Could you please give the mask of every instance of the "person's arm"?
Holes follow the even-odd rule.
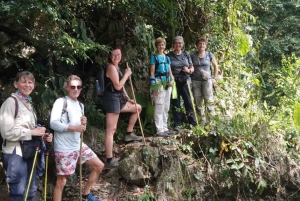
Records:
[[[117,90],[121,90],[124,86],[128,78],[132,73],[130,68],[126,68],[125,71],[125,72],[121,80],[119,80],[119,75],[117,70],[115,66],[111,64],[107,67],[107,71],[106,74],[110,79],[113,84],[114,88]]]
[[[189,66],[183,69],[183,71],[189,74],[192,74],[194,71],[194,67],[192,62],[191,57],[189,53],[186,53],[187,55],[188,64]]]
[[[12,98],[8,98],[2,105],[1,109],[0,110],[0,127],[2,138],[11,141],[32,140],[31,130],[30,128],[26,128],[22,126],[22,125],[18,123],[17,125],[15,122],[15,116],[14,118],[16,108],[15,105],[15,100]],[[19,118],[20,113],[18,112],[18,114],[16,118]],[[20,111],[20,105],[19,107],[19,111]]]
[[[51,113],[50,121],[50,125],[51,129],[56,130],[54,131],[65,132],[68,130],[68,125],[62,121],[61,122],[62,116],[62,112],[63,108],[64,100],[63,98],[58,98],[53,105]]]
[[[218,75],[218,65],[215,58],[214,59],[213,57],[211,62],[214,68],[214,79],[217,79]]]
[[[150,80],[150,85],[154,85],[156,84],[155,73],[155,63],[156,61],[153,55],[151,55],[150,60],[150,67],[149,71],[150,77],[149,76]],[[156,95],[158,94],[157,91],[153,91],[153,90],[151,91],[155,94],[152,95]]]
[[[64,120],[64,116],[68,114],[66,112],[62,117],[62,111],[64,102],[64,98],[60,98],[56,100],[52,108],[50,122],[50,126],[53,130],[61,132],[81,132],[85,130],[85,125],[75,125],[77,126],[70,125]]]

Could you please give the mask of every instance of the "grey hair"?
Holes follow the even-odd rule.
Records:
[[[174,37],[173,41],[173,45],[176,40],[181,40],[183,43],[184,46],[184,40],[182,36],[177,36],[175,37]]]

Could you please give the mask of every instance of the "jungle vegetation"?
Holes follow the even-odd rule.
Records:
[[[93,94],[93,83],[100,66],[105,65],[108,50],[115,45],[121,45],[126,52],[125,60],[133,70],[133,80],[138,102],[144,107],[142,117],[143,126],[149,135],[153,134],[151,103],[146,90],[141,89],[137,83],[148,83],[149,56],[155,52],[154,39],[161,36],[166,38],[168,51],[172,51],[172,38],[180,34],[185,40],[185,51],[195,51],[195,40],[199,37],[205,37],[209,40],[208,48],[216,57],[222,74],[217,82],[218,86],[215,92],[215,103],[217,110],[217,115],[209,125],[194,128],[193,134],[182,143],[180,150],[205,156],[204,162],[208,168],[222,168],[223,184],[229,188],[235,187],[237,192],[252,196],[261,195],[271,190],[277,196],[290,196],[284,189],[287,184],[281,180],[282,173],[274,167],[275,160],[287,158],[298,168],[300,161],[299,153],[300,105],[299,77],[300,73],[300,40],[299,36],[300,24],[300,3],[296,0],[120,0],[50,0],[20,0],[16,1],[2,0],[0,4],[0,97],[2,102],[10,94],[9,87],[17,71],[26,69],[36,74],[37,86],[33,98],[40,120],[47,121],[52,103],[63,94],[62,86],[65,78],[71,74],[77,74],[83,79],[84,87],[81,98],[86,106],[86,113],[90,121],[90,125],[103,129],[105,117],[99,108],[98,103]],[[122,133],[117,131],[117,139],[122,139]],[[120,121],[118,130],[126,125]]]

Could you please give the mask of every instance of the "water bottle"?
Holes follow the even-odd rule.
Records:
[[[99,95],[100,95],[100,88],[101,88],[98,80],[96,80],[95,88],[96,90],[96,94]]]

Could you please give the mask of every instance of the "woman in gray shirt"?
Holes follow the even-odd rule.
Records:
[[[196,44],[198,51],[196,54],[191,54],[193,64],[195,69],[194,73],[191,75],[192,81],[192,89],[195,102],[197,108],[197,112],[201,119],[202,124],[206,124],[210,121],[210,117],[215,115],[214,103],[213,90],[213,85],[215,84],[218,73],[218,65],[213,54],[210,52],[204,51],[206,50],[207,42],[204,38],[200,38],[196,40]],[[212,72],[211,71],[211,63],[214,68],[214,77],[211,76]],[[207,109],[207,113],[205,114],[204,106],[203,105],[203,100]]]
[[[188,119],[188,123],[192,125],[192,126],[196,126],[196,120],[190,95],[187,84],[189,77],[189,75],[193,73],[194,69],[189,53],[181,50],[184,44],[184,39],[180,36],[176,36],[173,40],[174,51],[167,54],[170,58],[171,62],[171,67],[173,75],[175,79],[177,91],[178,96],[177,99],[171,99],[171,103],[173,107],[174,129],[175,131],[179,131],[182,124],[182,113],[180,103],[180,96],[183,99],[187,117]]]

